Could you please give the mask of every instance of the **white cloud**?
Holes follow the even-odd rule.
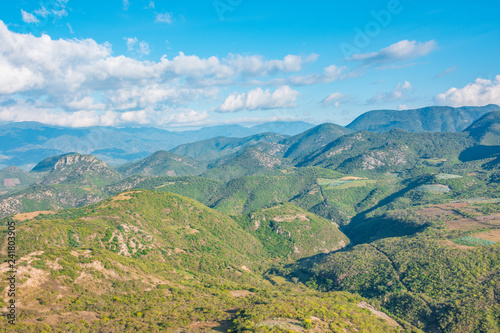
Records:
[[[122,110],[138,108],[143,108],[161,103],[168,102],[171,104],[183,104],[187,101],[196,100],[199,96],[203,96],[206,99],[214,98],[218,92],[218,88],[214,87],[197,88],[179,87],[166,84],[152,84],[144,86],[137,86],[133,85],[129,87],[125,87],[109,93],[108,96],[109,101],[113,109]]]
[[[127,50],[133,52],[135,52],[141,56],[148,55],[150,52],[149,44],[148,43],[144,41],[140,41],[140,43],[138,40],[135,36],[134,38],[124,38],[125,41],[127,46]],[[139,42],[139,44],[138,48],[136,50],[135,45]]]
[[[336,92],[327,96],[322,102],[323,106],[327,107],[333,104],[336,108],[340,106],[340,102],[348,97],[348,96],[338,92]]]
[[[25,23],[39,23],[40,21],[32,14],[25,11],[21,9],[22,19]]]
[[[164,23],[171,24],[172,22],[172,17],[171,13],[166,12],[164,13],[157,13],[156,15],[155,22],[158,23]]]
[[[54,1],[48,4],[52,7],[49,11],[42,4],[42,7],[33,12],[39,16],[40,16],[45,18],[49,16],[54,16],[54,18],[59,18],[59,19],[63,17],[68,16],[68,13],[65,8],[66,8],[67,1],[65,0],[57,0],[59,1]]]
[[[368,104],[369,103],[390,102],[398,100],[401,100],[407,97],[407,92],[411,90],[413,88],[409,82],[405,81],[404,83],[398,83],[398,84],[392,92],[384,93],[379,94],[372,98],[368,100]]]
[[[476,79],[474,83],[471,83],[462,88],[457,88],[453,87],[444,93],[439,94],[434,98],[437,105],[447,105],[456,107],[461,106],[482,106],[490,104],[495,104],[500,105],[500,75],[497,75],[493,81],[485,79]]]
[[[330,65],[324,69],[323,74],[311,74],[304,76],[293,76],[288,79],[289,83],[295,85],[309,85],[323,83],[329,83],[339,79],[343,78],[343,72],[347,69],[344,67],[338,67],[334,65]]]
[[[330,82],[343,75],[341,67],[329,66],[320,74],[299,75],[305,64],[316,60],[318,55],[288,55],[280,59],[267,59],[259,55],[229,55],[223,58],[213,56],[204,58],[179,52],[177,56],[170,58],[163,56],[157,61],[148,61],[121,55],[113,55],[110,43],[99,44],[93,39],[53,39],[45,34],[39,37],[29,34],[12,33],[0,19],[0,98],[17,100],[12,106],[0,105],[5,121],[33,120],[54,124],[65,122],[76,126],[76,115],[81,115],[86,123],[102,124],[114,117],[117,124],[126,121],[117,114],[145,110],[156,111],[162,109],[162,120],[169,111],[178,115],[178,110],[188,107],[190,103],[216,101],[221,87],[234,86],[252,86],[247,94],[232,94],[220,111],[229,112],[245,109],[250,110],[294,107],[299,92],[288,87],[292,81],[296,84],[312,84]],[[123,40],[136,57],[149,53],[149,44],[134,37]],[[258,88],[260,84],[253,85],[256,78],[270,82],[276,80],[275,87],[265,90]],[[177,117],[185,117],[190,113],[182,112]]]
[[[286,55],[283,60],[271,60],[267,61],[261,56],[256,55],[250,56],[232,55],[228,60],[228,64],[239,72],[245,75],[257,76],[260,75],[271,75],[280,72],[287,73],[300,71],[302,69],[302,65],[306,62],[315,62],[318,55],[312,54],[305,58],[295,55]]]
[[[138,41],[139,40],[135,37],[133,38],[123,38],[125,39],[128,51],[132,51],[134,50],[134,46]]]
[[[75,34],[74,33],[72,26],[68,23],[67,22],[67,27],[68,27],[71,34]]]
[[[426,55],[437,48],[437,44],[433,39],[427,42],[421,43],[415,41],[403,40],[398,42],[380,50],[381,51],[359,54],[355,54],[346,60],[353,61],[358,61],[368,66],[373,65],[383,65],[396,62],[402,62],[421,57]]]
[[[146,8],[147,9],[155,9],[155,5],[154,1],[150,1]]]
[[[147,42],[143,41],[142,40],[139,44],[139,51],[138,49],[139,54],[144,55],[148,55],[150,52],[149,44]]]
[[[264,109],[287,108],[295,107],[297,98],[300,93],[292,89],[288,86],[283,86],[272,92],[268,89],[264,91],[260,88],[251,89],[248,93],[237,94],[239,93],[234,93],[226,98],[224,102],[219,107],[217,111],[220,112],[235,112],[245,110],[260,110]]]
[[[167,108],[159,110],[151,108],[147,108],[139,110],[120,112],[110,110],[103,112],[93,109],[76,111],[71,113],[58,111],[51,108],[31,104],[23,102],[19,102],[5,107],[0,108],[0,121],[12,122],[31,121],[35,121],[52,125],[74,127],[103,126],[121,126],[138,124],[143,125],[166,126],[187,125],[194,125],[207,120],[209,116],[207,111],[197,111],[189,109],[171,109]]]
[[[105,108],[105,104],[101,103],[94,103],[94,99],[90,96],[85,96],[81,98],[75,98],[66,103],[66,107],[69,109],[74,110],[104,110]]]

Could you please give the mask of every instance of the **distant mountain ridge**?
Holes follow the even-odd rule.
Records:
[[[463,130],[486,113],[494,111],[500,111],[500,106],[496,105],[489,105],[481,107],[461,107],[457,108],[445,106],[434,106],[417,109],[407,110],[377,110],[367,112],[361,115],[345,127],[355,131],[361,131],[363,130],[380,133],[389,131],[397,128],[405,130],[409,132],[459,132]]]
[[[25,122],[5,124],[0,126],[0,166],[14,165],[26,169],[30,169],[38,162],[47,157],[73,152],[84,154],[91,154],[111,165],[119,165],[146,157],[159,150],[170,150],[182,144],[213,138],[218,136],[235,137],[244,137],[266,132],[272,132],[283,135],[295,135],[313,127],[313,124],[299,121],[295,122],[271,122],[251,127],[246,127],[238,125],[226,125],[204,128],[196,130],[176,132],[150,127],[126,128],[99,127],[77,128],[70,128],[47,125],[35,122]]]

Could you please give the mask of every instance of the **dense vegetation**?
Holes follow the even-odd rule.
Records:
[[[141,161],[118,168],[119,173],[94,156],[71,153],[45,159],[29,173],[12,167],[1,171],[0,175],[10,180],[18,177],[22,186],[0,196],[2,273],[9,271],[6,254],[7,224],[15,222],[17,242],[18,323],[12,328],[1,320],[0,331],[38,332],[61,331],[84,332],[150,331],[185,332],[485,332],[500,332],[500,152],[498,148],[498,113],[489,113],[460,133],[411,133],[396,129],[385,133],[356,132],[328,123],[289,138],[269,133],[238,139],[217,138],[179,147],[176,151],[191,157],[160,151]],[[7,279],[0,280],[0,307],[8,305]]]

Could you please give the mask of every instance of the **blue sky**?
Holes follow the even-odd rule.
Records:
[[[2,2],[0,19],[0,122],[35,121],[64,126],[153,126],[177,129],[235,123],[247,125],[274,120],[301,120],[314,123],[329,122],[346,125],[361,113],[374,109],[400,109],[439,105],[451,106],[500,104],[500,24],[498,18],[500,5],[491,1],[423,1],[399,0],[377,1],[270,1],[251,0],[155,1],[138,0],[88,1],[64,0],[30,1]]]

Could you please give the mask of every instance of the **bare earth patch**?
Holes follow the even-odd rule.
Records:
[[[257,325],[258,326],[272,327],[276,327],[294,332],[300,332],[298,333],[305,332],[305,331],[301,324],[298,320],[281,318],[276,318],[272,319],[269,319],[262,322]]]
[[[452,231],[453,230],[463,230],[465,231],[477,229],[484,228],[484,225],[481,224],[474,220],[470,219],[459,219],[457,220],[449,221],[445,222],[445,224],[448,230]]]
[[[285,215],[272,217],[272,219],[276,221],[277,222],[285,222],[285,221],[289,222],[298,219],[301,221],[309,221],[309,220],[306,215],[307,214],[301,213],[294,215]]]
[[[132,196],[131,198],[130,194],[135,193],[141,193],[141,191],[135,191],[133,192],[125,192],[121,193],[118,195],[113,197],[112,199],[113,201],[128,200],[132,199]]]
[[[228,293],[233,297],[245,297],[253,295],[254,293],[251,292],[246,290],[232,290]]]
[[[340,180],[366,180],[369,178],[364,178],[352,176],[348,176],[340,178]]]
[[[216,327],[220,325],[220,323],[216,322],[195,322],[193,323],[192,323],[188,326],[192,329],[207,328],[212,328]]]
[[[497,242],[500,242],[500,230],[498,229],[494,229],[492,230],[491,230],[483,232],[473,235],[473,237],[481,239],[486,240]]]
[[[361,302],[357,304],[358,307],[363,308],[368,310],[372,313],[378,318],[385,320],[390,326],[395,327],[401,327],[395,320],[391,318],[386,314],[380,311],[379,311],[372,306],[366,302]]]
[[[73,250],[69,253],[72,255],[77,257],[81,256],[86,257],[90,257],[92,252],[92,250],[83,250],[75,251],[77,250]]]
[[[98,319],[98,314],[94,312],[84,311],[77,312],[70,312],[58,314],[51,315],[46,317],[42,322],[49,325],[54,325],[62,323],[70,323],[79,321],[84,320],[89,323],[90,323]],[[38,321],[34,320],[35,319],[26,322],[36,323]]]
[[[449,240],[443,240],[439,242],[445,246],[447,246],[455,249],[466,250],[471,250],[476,249],[476,248],[472,246],[468,246],[459,244],[457,244]]]
[[[17,214],[13,216],[13,219],[19,221],[23,221],[32,219],[37,216],[40,215],[56,214],[58,212],[52,211],[36,211],[34,212]]]

